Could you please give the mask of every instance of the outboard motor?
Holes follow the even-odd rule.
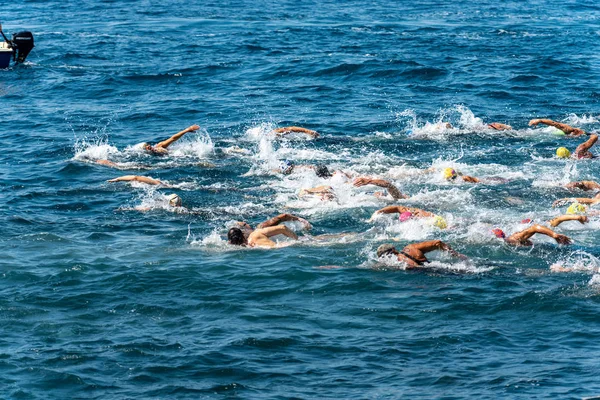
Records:
[[[34,46],[34,41],[33,34],[28,31],[25,31],[14,34],[11,42],[13,49],[13,57],[16,63],[23,63],[30,52]]]

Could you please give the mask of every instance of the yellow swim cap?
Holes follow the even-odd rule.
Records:
[[[447,223],[445,219],[443,217],[439,216],[435,216],[432,224],[440,229],[446,229],[447,227]]]
[[[570,152],[567,148],[563,147],[559,147],[556,151],[556,155],[560,158],[569,158],[571,153]]]
[[[455,179],[457,176],[457,172],[452,168],[445,168],[443,171],[443,173],[444,179],[448,180]]]
[[[567,209],[566,214],[584,214],[587,212],[587,208],[585,205],[575,202],[574,201]]]

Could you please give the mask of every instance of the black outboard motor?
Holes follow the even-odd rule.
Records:
[[[14,34],[11,42],[13,49],[13,58],[16,63],[23,63],[30,52],[34,46],[34,41],[33,34],[28,31],[25,31]]]

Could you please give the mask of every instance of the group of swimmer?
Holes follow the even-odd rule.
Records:
[[[247,222],[239,221],[228,230],[227,237],[229,245],[269,248],[282,247],[273,240],[273,236],[282,235],[294,240],[298,239],[296,233],[282,223],[293,221],[299,222],[307,231],[312,228],[311,224],[303,218],[285,213],[272,218],[252,228]],[[313,170],[317,177],[326,179],[336,176],[355,187],[373,185],[384,190],[372,193],[376,197],[393,201],[410,198],[389,181],[366,176],[356,176],[351,173],[339,170],[332,172],[324,165],[304,165],[298,166],[283,160],[276,172],[286,176],[300,168]],[[393,244],[384,244],[378,247],[376,253],[378,258],[390,257],[404,264],[406,269],[417,268],[429,262],[425,254],[439,249],[461,259],[467,258],[439,239],[410,244],[398,251]],[[548,221],[548,225],[554,228],[567,221],[576,221],[582,224],[589,222],[587,207],[600,202],[600,184],[594,181],[569,182],[565,188],[598,192],[594,197],[575,197],[556,200],[552,206],[558,206],[572,203],[565,214]],[[570,137],[590,136],[586,141],[578,145],[573,154],[565,147],[557,148],[556,155],[560,158],[588,159],[595,156],[589,151],[599,137],[595,134],[590,134],[581,129],[548,119],[532,119],[528,126],[546,125],[556,128],[559,134]],[[536,234],[545,235],[554,239],[558,244],[567,245],[571,243],[570,238],[540,224],[533,224],[529,221],[522,221],[531,225],[524,229],[508,236],[499,228],[492,229],[493,234],[512,246],[529,246],[533,244],[530,239]],[[398,205],[391,205],[376,211],[373,216],[384,214],[398,214],[400,222],[415,218],[432,218],[434,225],[442,229],[446,228],[447,224],[444,218],[426,210]],[[187,133],[199,130],[199,125],[193,125],[156,144],[143,143],[138,146],[149,155],[158,156],[165,156],[169,154],[168,148]],[[327,184],[315,187],[302,189],[297,197],[315,196],[322,201],[335,201],[336,195],[333,188]],[[300,133],[314,140],[320,136],[316,131],[296,126],[290,126],[272,130],[270,134],[277,138],[293,133]],[[171,186],[160,180],[144,176],[134,175],[124,175],[107,181],[111,183],[122,182],[137,182],[149,185]],[[464,175],[451,168],[445,168],[442,172],[443,178],[449,181],[460,179],[465,182],[477,184],[483,179]],[[176,194],[170,194],[168,198],[170,207],[182,207],[182,199]],[[494,122],[486,126],[491,129],[500,131],[513,129],[510,125]],[[119,164],[105,159],[94,161],[102,165],[119,168]],[[436,172],[431,168],[422,173]],[[558,265],[555,270],[566,270]],[[147,208],[136,208],[141,211],[147,211]],[[445,122],[447,128],[452,126]]]

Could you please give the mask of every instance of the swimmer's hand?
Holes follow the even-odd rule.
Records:
[[[583,215],[580,216],[579,215],[577,220],[582,224],[586,224],[585,223],[589,222],[589,218],[587,216]]]
[[[313,229],[312,228],[312,226],[306,219],[299,217],[297,217],[296,221],[300,222],[304,227],[304,229],[309,230]]]
[[[186,128],[186,131],[191,132],[195,131],[200,129],[200,126],[195,124],[196,125],[189,126],[191,127]]]
[[[558,207],[563,206],[572,201],[574,200],[572,199],[560,199],[553,202],[552,207],[554,208]]]
[[[528,125],[531,126],[536,126],[542,121],[539,119],[533,119],[531,120],[530,120]]]
[[[571,239],[565,235],[559,234],[557,234],[554,238],[558,244],[568,245],[572,243]]]

